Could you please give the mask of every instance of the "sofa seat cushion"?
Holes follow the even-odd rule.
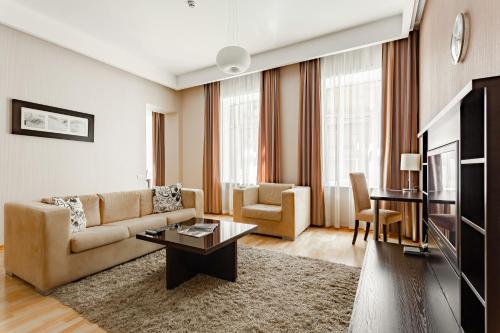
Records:
[[[282,210],[281,206],[262,204],[253,204],[255,205],[250,205],[242,207],[242,215],[245,217],[258,219],[262,220],[266,220],[281,221],[281,216]]]
[[[259,184],[258,197],[258,201],[260,204],[275,205],[282,205],[282,192],[290,189],[294,187],[294,184],[265,183]]]
[[[196,217],[196,209],[194,208],[186,208],[179,210],[166,213],[164,214],[167,218],[167,223],[169,224],[173,224],[189,220],[195,217]]]
[[[154,214],[148,215],[138,218],[121,221],[110,223],[106,225],[119,226],[125,226],[128,230],[130,237],[134,237],[136,234],[141,233],[148,229],[156,229],[167,226],[167,213],[162,213],[160,214]]]
[[[129,238],[129,233],[127,228],[123,226],[107,226],[97,226],[86,228],[85,230],[72,234],[70,243],[72,252],[77,253],[113,243]]]

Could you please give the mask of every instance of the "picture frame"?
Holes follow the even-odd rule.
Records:
[[[12,134],[78,141],[94,142],[94,115],[40,104],[14,99],[12,101]]]

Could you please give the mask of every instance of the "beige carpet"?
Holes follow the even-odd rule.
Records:
[[[86,318],[110,332],[313,332],[345,332],[348,327],[359,276],[360,269],[319,260],[287,255],[282,253],[239,246],[238,280],[234,283],[203,275],[199,275],[175,289],[167,291],[165,287],[165,251],[161,250],[146,256],[59,288],[54,291],[53,296],[80,313]]]

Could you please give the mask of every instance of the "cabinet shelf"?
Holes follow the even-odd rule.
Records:
[[[479,227],[477,224],[471,221],[465,217],[463,216],[461,216],[461,220],[465,223],[466,223],[471,227],[475,229],[477,231],[483,235],[484,235],[486,234],[486,230],[485,232],[484,228]]]
[[[472,222],[481,228],[485,229],[484,215],[485,213],[485,183],[484,164],[461,164],[461,201],[460,199],[461,216]]]
[[[470,289],[476,297],[479,302],[483,305],[483,307],[485,306],[485,302],[484,300],[473,285],[464,273],[462,271],[462,278],[467,284]]]
[[[468,281],[484,302],[485,280],[485,235],[481,233],[475,228],[464,221],[461,225],[461,233],[460,237],[461,241],[461,273],[466,276]]]
[[[476,158],[472,159],[462,159],[461,162],[462,165],[467,164],[484,164],[485,162],[485,158]]]
[[[483,88],[471,92],[461,103],[461,125],[460,129],[461,133],[461,159],[463,160],[484,158],[485,150],[485,110],[484,106],[485,96]]]
[[[462,274],[460,290],[461,294],[461,325],[463,332],[485,332],[485,323],[483,318],[485,317],[486,307],[484,301],[482,303],[482,298],[478,296],[474,289],[469,282],[466,276]]]

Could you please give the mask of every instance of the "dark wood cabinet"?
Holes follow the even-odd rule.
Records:
[[[457,162],[459,166],[459,203],[457,210],[459,215],[458,236],[458,277],[459,285],[450,289],[447,296],[448,300],[459,299],[459,308],[458,319],[464,332],[500,332],[500,216],[499,212],[500,196],[500,77],[472,80],[445,108],[435,119],[446,119],[445,113],[459,112],[459,157]],[[422,141],[422,151],[424,159],[423,176],[423,189],[426,194],[429,171],[427,167],[428,132],[434,124],[432,120],[419,134]],[[428,206],[424,201],[423,212],[424,226],[428,226]],[[435,272],[439,280],[441,273]],[[424,235],[424,241],[429,238]]]
[[[462,248],[460,257],[461,285],[461,324],[464,332],[500,332],[500,289],[498,285],[500,270],[500,243],[500,232],[498,206],[500,198],[500,179],[498,172],[500,165],[500,78],[496,77],[471,81],[471,90],[461,102],[460,112],[461,174],[460,179],[461,235],[460,239]]]

